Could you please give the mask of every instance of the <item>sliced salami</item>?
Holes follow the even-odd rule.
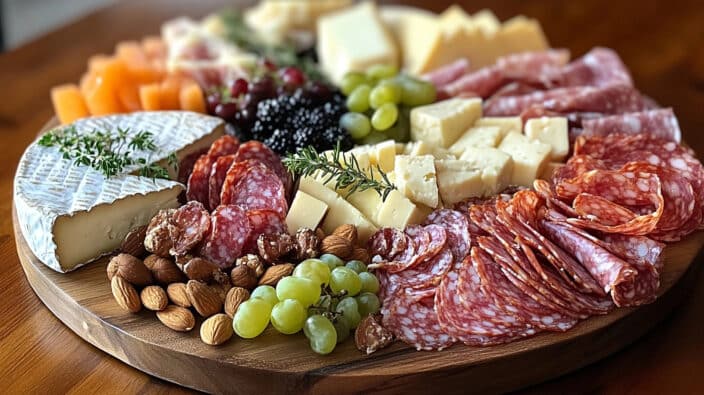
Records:
[[[224,135],[215,141],[214,141],[210,147],[207,154],[214,158],[218,158],[222,156],[229,155],[233,155],[237,153],[239,145],[239,140],[232,136],[228,135]]]
[[[282,183],[287,194],[291,193],[292,185],[292,178],[290,173],[285,168],[279,156],[267,146],[260,142],[252,140],[240,145],[236,155],[236,161],[238,162],[250,160],[255,160],[260,162],[273,171],[278,176]]]
[[[284,188],[279,178],[267,167],[261,163],[252,161],[238,162],[231,167],[227,174],[221,193],[221,203],[226,205],[237,204],[248,210],[263,209],[272,209],[282,216],[286,216],[288,209]]]
[[[604,136],[615,133],[626,134],[649,134],[662,139],[679,143],[681,142],[681,131],[676,116],[671,108],[661,109],[603,117],[582,122],[583,131],[582,136]]]
[[[228,268],[232,266],[237,258],[241,256],[244,245],[249,236],[251,229],[247,216],[246,211],[239,206],[235,205],[221,205],[212,213],[211,228],[210,233],[201,246],[200,251],[201,255],[211,261],[223,268]]]
[[[169,225],[169,235],[173,244],[170,253],[176,256],[181,256],[186,254],[200,243],[207,234],[210,227],[210,216],[201,203],[196,201],[191,201],[175,210]]]
[[[452,253],[449,248],[443,248],[437,254],[430,258],[425,259],[413,267],[396,273],[395,281],[409,288],[424,288],[437,286],[440,282],[445,274],[450,270],[454,261]]]
[[[438,88],[439,88],[459,78],[468,72],[470,67],[470,62],[465,58],[460,58],[451,63],[440,67],[421,76],[421,78],[433,84]]]
[[[267,234],[288,233],[288,229],[284,218],[278,213],[272,210],[265,209],[261,210],[249,210],[246,214],[250,224],[251,230],[244,247],[244,253],[257,253],[258,249],[257,244],[257,240],[260,235]]]
[[[214,159],[208,155],[201,155],[195,163],[192,171],[188,179],[186,196],[188,201],[196,201],[202,203],[206,209],[210,210],[209,203],[209,180],[211,168],[214,161]]]
[[[177,181],[183,184],[187,184],[196,162],[200,157],[202,155],[207,153],[207,149],[203,149],[185,156],[184,158],[180,160],[179,164]]]
[[[371,236],[367,243],[369,251],[375,261],[377,256],[379,260],[390,261],[397,261],[407,265],[409,260],[411,259],[415,251],[415,246],[409,236],[402,231],[395,228],[382,228]]]
[[[209,204],[211,208],[217,208],[220,204],[220,197],[222,189],[222,185],[224,184],[227,173],[229,169],[235,160],[235,155],[225,155],[217,158],[211,167],[209,182]]]
[[[616,52],[607,48],[598,47],[593,49],[582,57],[572,62],[559,71],[559,75],[555,78],[558,84],[562,86],[605,86],[614,84],[633,85],[632,79],[626,67]]]
[[[581,193],[573,200],[573,207],[576,213],[581,217],[596,221],[604,225],[613,226],[626,223],[636,218],[637,214],[625,207],[610,201],[600,196],[594,195],[587,193]]]
[[[447,209],[441,209],[433,212],[426,218],[424,224],[434,224],[444,226],[447,231],[448,244],[453,253],[455,261],[461,261],[464,257],[468,255],[471,242],[471,238],[469,228],[469,222],[467,217],[458,211]]]

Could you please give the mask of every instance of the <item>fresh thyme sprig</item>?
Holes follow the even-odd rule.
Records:
[[[373,169],[363,170],[354,154],[341,152],[339,142],[330,157],[316,151],[314,147],[310,146],[300,149],[298,153],[289,155],[282,160],[290,172],[304,176],[309,176],[315,173],[325,176],[324,183],[334,181],[336,190],[348,189],[347,196],[355,192],[373,189],[385,200],[396,187],[388,178],[387,174],[377,165],[375,170],[381,178],[375,178]]]
[[[132,154],[134,150],[156,152],[158,148],[153,138],[153,133],[146,131],[140,131],[129,137],[129,129],[118,128],[116,133],[106,131],[94,130],[90,133],[78,133],[74,125],[66,127],[54,129],[41,137],[37,144],[47,147],[58,147],[64,159],[73,160],[75,165],[89,166],[96,170],[100,171],[108,178],[121,174],[128,166],[139,165],[138,175],[153,179],[160,178],[169,179],[168,169],[149,161],[145,158],[133,158]],[[167,160],[169,166],[178,170],[178,162],[175,153],[171,153]]]

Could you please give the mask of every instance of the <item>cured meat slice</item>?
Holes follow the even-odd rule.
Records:
[[[217,157],[211,167],[210,175],[208,185],[209,183],[209,206],[214,209],[220,205],[220,197],[222,189],[227,173],[227,172],[235,160],[235,155],[225,155],[223,156]]]
[[[210,147],[207,154],[212,157],[216,158],[227,155],[233,155],[237,153],[239,145],[239,140],[235,137],[228,135],[223,135],[223,136],[214,141]]]
[[[565,88],[558,88],[544,91],[540,91],[518,96],[501,96],[489,99],[484,104],[483,112],[485,116],[514,116],[519,115],[524,111],[533,106],[540,105],[545,102],[551,100],[556,100],[568,97],[572,97],[589,88],[587,87],[569,87]]]
[[[187,184],[196,162],[200,157],[202,155],[207,153],[207,149],[203,149],[196,152],[190,154],[184,157],[179,163],[178,174],[177,181],[183,184]]]
[[[432,212],[426,219],[423,224],[434,224],[444,226],[447,231],[448,244],[453,253],[455,261],[461,261],[468,254],[471,243],[471,238],[469,228],[469,222],[467,217],[458,211],[447,209],[442,209]]]
[[[411,226],[406,228],[405,232],[413,241],[416,248],[414,253],[414,257],[409,264],[408,269],[413,267],[421,262],[429,260],[439,254],[442,249],[446,246],[447,240],[447,233],[444,227],[437,225],[429,225],[425,226]]]
[[[493,67],[486,67],[474,72],[462,76],[441,88],[448,96],[469,95],[485,98],[490,96],[504,84],[505,80],[505,76],[502,70],[495,66]]]
[[[240,205],[247,210],[262,209],[271,209],[283,216],[287,215],[288,208],[284,188],[279,178],[267,167],[261,163],[250,161],[236,163],[228,170],[226,179],[223,185],[221,196],[221,204],[229,205],[234,204]]]
[[[243,249],[244,253],[257,253],[258,249],[257,244],[257,240],[260,235],[269,234],[288,233],[288,229],[285,220],[280,214],[272,210],[265,209],[261,210],[250,210],[246,213],[251,229],[248,237]]]
[[[195,163],[192,171],[188,179],[186,196],[188,201],[196,201],[202,203],[209,211],[209,180],[211,168],[214,161],[214,159],[208,155],[201,155]]]
[[[398,261],[405,264],[409,260],[410,260],[415,252],[415,245],[408,235],[402,231],[394,228],[382,228],[370,237],[367,243],[371,255],[374,261],[380,260],[393,261]]]
[[[679,143],[681,142],[681,132],[678,121],[671,108],[661,109],[603,117],[598,119],[586,120],[582,123],[583,130],[582,135],[587,136],[605,136],[613,133],[628,134],[649,134],[662,139]]]
[[[464,58],[460,58],[448,64],[422,75],[421,78],[433,84],[439,88],[459,78],[469,71],[470,65],[469,59]]]
[[[279,156],[267,146],[258,141],[252,140],[240,145],[236,155],[236,162],[251,160],[255,160],[260,162],[273,171],[279,178],[285,188],[287,194],[291,193],[292,187],[293,187],[291,174],[286,170]]]
[[[610,168],[603,160],[587,155],[573,155],[566,163],[565,165],[557,169],[553,174],[552,179],[551,177],[552,182],[556,184],[563,180],[574,178],[585,172],[592,170],[605,170]]]
[[[555,78],[560,86],[604,86],[614,84],[633,85],[632,79],[626,67],[616,52],[610,49],[601,47],[596,47],[582,57],[570,63],[559,72],[559,76]]]
[[[181,256],[186,254],[192,249],[200,243],[207,234],[210,227],[210,216],[201,203],[196,201],[191,201],[175,210],[171,218],[168,229],[170,238],[173,244],[170,253],[176,256]]]
[[[547,207],[553,209],[557,210],[562,213],[571,217],[576,217],[577,215],[573,208],[558,198],[557,197],[552,189],[551,185],[547,181],[538,179],[534,181],[534,188],[536,192],[542,199],[546,201]]]
[[[581,193],[573,200],[573,207],[578,215],[582,217],[597,221],[602,224],[612,226],[626,223],[637,217],[637,214],[627,208],[606,199],[600,196],[594,195],[587,193]]]
[[[571,230],[562,224],[542,220],[542,226],[545,233],[578,259],[611,296],[617,306],[634,306],[652,301],[656,295],[652,289],[658,290],[654,283],[660,284],[655,268],[647,269],[638,270],[630,264],[593,242]]]
[[[228,268],[232,266],[237,258],[241,256],[243,247],[250,234],[251,228],[245,210],[238,206],[234,205],[221,205],[212,213],[211,230],[208,236],[201,245],[200,250],[200,255],[220,266],[222,268]]]
[[[407,290],[399,289],[392,297],[388,298],[389,303],[382,309],[382,323],[384,327],[394,333],[396,337],[419,350],[442,350],[454,344],[454,339],[442,330],[435,311],[434,298],[434,291],[420,290]]]
[[[424,288],[437,286],[443,277],[450,269],[453,263],[453,256],[449,248],[444,248],[433,257],[423,260],[414,267],[395,273],[396,277],[390,277],[401,285],[410,288]]]

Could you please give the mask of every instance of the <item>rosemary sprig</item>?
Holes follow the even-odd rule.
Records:
[[[158,148],[153,138],[153,133],[146,131],[140,131],[130,137],[128,129],[118,128],[116,132],[94,130],[90,133],[79,134],[74,126],[54,129],[41,137],[37,144],[47,147],[58,147],[64,159],[73,160],[75,165],[89,166],[96,170],[100,171],[108,178],[120,174],[129,166],[139,165],[138,175],[153,179],[160,178],[169,179],[169,170],[144,158],[136,158],[132,156],[133,150],[156,152]],[[168,165],[178,171],[178,161],[175,153],[171,153],[167,158]]]
[[[335,181],[335,189],[340,190],[348,188],[347,197],[355,192],[371,189],[375,190],[385,201],[391,191],[397,188],[388,178],[387,174],[377,165],[376,169],[381,179],[375,178],[373,169],[365,170],[361,168],[357,159],[354,154],[341,152],[339,142],[333,151],[331,159],[322,153],[318,153],[314,147],[310,146],[300,149],[298,153],[289,155],[282,160],[290,172],[304,176],[308,176],[318,173],[325,177],[324,183]]]

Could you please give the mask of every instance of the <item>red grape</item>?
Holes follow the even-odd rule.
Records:
[[[216,106],[214,111],[215,115],[225,120],[229,120],[233,119],[238,110],[236,103],[231,102],[227,103],[221,103]]]
[[[214,92],[207,95],[206,99],[208,111],[210,114],[214,114],[216,109],[217,105],[219,105],[221,101],[221,97],[219,93],[215,92]]]
[[[231,83],[230,88],[231,97],[236,98],[243,94],[246,94],[248,91],[248,84],[246,80],[242,78],[237,79]]]
[[[305,83],[305,76],[303,72],[299,69],[295,67],[287,67],[279,71],[279,72],[284,84],[287,86],[296,87],[301,85]]]

